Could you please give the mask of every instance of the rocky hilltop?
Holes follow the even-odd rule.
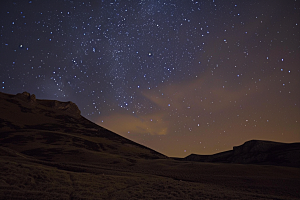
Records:
[[[66,102],[62,102],[55,100],[37,100],[35,95],[34,94],[30,95],[30,93],[26,92],[22,92],[24,93],[18,93],[17,95],[13,96],[13,99],[25,102],[26,103],[28,103],[27,106],[35,107],[39,106],[43,106],[47,107],[51,109],[64,111],[64,113],[73,117],[78,118],[81,116],[81,112],[76,104],[70,101]]]
[[[15,99],[19,99],[24,101],[27,102],[36,103],[36,98],[34,94],[30,95],[30,93],[26,92],[22,92],[24,93],[17,93],[17,96],[16,94]]]
[[[224,163],[254,164],[275,165],[283,166],[300,167],[300,143],[283,143],[268,141],[256,140],[246,141],[243,145],[233,147],[233,150],[228,151],[219,153],[212,155],[202,155],[192,154],[182,159],[184,160],[189,161],[209,162]]]

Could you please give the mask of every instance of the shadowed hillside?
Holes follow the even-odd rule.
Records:
[[[258,165],[247,165],[223,163],[211,163],[193,162],[185,160],[178,161],[167,157],[151,149],[136,143],[93,123],[80,115],[80,111],[75,103],[50,100],[37,100],[33,94],[25,93],[14,95],[0,93],[0,199],[70,199],[75,200],[86,199],[284,199],[299,199],[300,172],[299,168]],[[243,146],[235,148],[236,156],[247,155],[252,152],[254,156],[262,149],[266,152],[273,151],[276,146],[278,153],[287,151],[283,144],[268,142],[256,142],[250,141]],[[226,152],[220,154],[223,159],[229,159],[231,154]]]
[[[14,95],[9,95],[0,93],[0,116],[1,144],[6,147],[16,150],[23,154],[45,160],[65,161],[76,162],[91,162],[100,163],[104,162],[102,159],[110,159],[111,154],[116,158],[115,162],[121,158],[121,156],[133,158],[165,158],[165,156],[153,150],[129,140],[97,125],[81,116],[77,105],[72,102],[61,102],[53,100],[36,100],[34,95],[24,92],[25,93]],[[99,155],[101,155],[101,159],[99,159]]]
[[[233,150],[228,151],[219,153],[212,155],[201,155],[191,154],[182,160],[191,161],[207,162],[224,163],[228,163],[251,164],[276,165],[281,166],[300,167],[300,143],[282,143],[276,142],[255,140],[251,140],[246,142],[240,146],[233,147]]]

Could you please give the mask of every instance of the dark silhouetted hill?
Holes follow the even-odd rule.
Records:
[[[212,155],[202,155],[192,154],[182,159],[182,160],[189,161],[207,162],[220,163],[228,163],[251,164],[276,165],[281,166],[300,167],[300,143],[284,143],[268,141],[256,140],[246,141],[243,145],[233,147],[233,150],[228,151],[219,153]]]

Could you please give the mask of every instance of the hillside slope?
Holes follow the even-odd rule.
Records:
[[[246,141],[243,145],[233,147],[233,150],[228,151],[219,153],[212,155],[202,155],[192,154],[184,158],[183,160],[190,161],[208,162],[219,163],[230,163],[249,164],[253,164],[274,165],[281,166],[300,167],[300,143],[283,143],[268,141],[256,140]]]
[[[17,151],[25,155],[34,157],[42,160],[72,162],[104,163],[119,162],[126,162],[136,158],[156,159],[167,157],[151,149],[134,142],[95,124],[80,115],[80,111],[74,102],[61,102],[53,100],[39,100],[25,91],[23,94],[12,95],[0,93],[0,145]]]

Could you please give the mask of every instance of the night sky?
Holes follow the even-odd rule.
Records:
[[[0,91],[12,94],[20,93],[24,91],[35,94],[38,99],[52,99],[75,102],[79,107],[83,116],[98,124],[134,141],[147,146],[168,156],[184,157],[192,153],[203,154],[210,154],[232,149],[248,140],[257,139],[285,142],[300,142],[300,0],[233,0],[153,0],[87,1],[83,0],[15,1],[10,0],[0,2]]]

